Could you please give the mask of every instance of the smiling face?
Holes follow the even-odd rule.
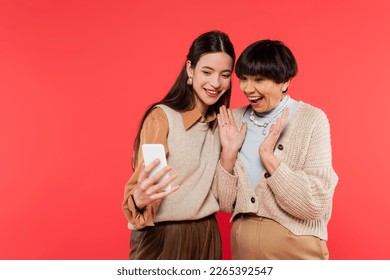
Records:
[[[245,94],[249,101],[254,111],[261,113],[269,111],[273,109],[278,106],[278,105],[285,95],[284,93],[287,89],[290,81],[283,83],[276,83],[272,80],[264,78],[260,76],[242,75],[240,78],[240,90]]]
[[[207,53],[201,57],[195,67],[193,68],[190,61],[187,61],[187,73],[189,77],[192,77],[193,83],[192,87],[195,93],[196,101],[196,105],[200,112],[205,115],[209,106],[215,104],[219,99],[231,86],[231,77],[233,65],[233,61],[231,57],[224,52]]]

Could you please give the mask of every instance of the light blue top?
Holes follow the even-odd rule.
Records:
[[[247,122],[248,125],[245,139],[239,153],[242,160],[248,173],[252,187],[255,189],[260,178],[266,171],[258,153],[258,148],[268,134],[271,125],[275,123],[277,119],[281,117],[281,110],[286,104],[289,109],[289,113],[286,125],[286,127],[298,105],[297,101],[290,98],[287,94],[277,107],[272,110],[260,114],[256,112],[255,118],[258,123],[267,123],[271,118],[272,120],[266,128],[260,127],[254,124],[250,119],[250,115],[252,111],[251,105],[245,112],[243,118],[243,122]],[[263,129],[265,129],[266,135],[263,135]],[[283,129],[281,136],[281,138],[284,132]],[[278,116],[274,117],[275,113]]]

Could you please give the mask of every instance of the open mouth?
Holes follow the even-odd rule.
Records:
[[[248,100],[252,103],[256,103],[260,101],[265,97],[262,96],[258,96],[254,97],[248,97]]]
[[[209,96],[217,96],[219,93],[219,91],[215,90],[205,89],[205,90]]]

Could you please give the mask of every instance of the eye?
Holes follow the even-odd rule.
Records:
[[[255,79],[255,82],[259,83],[263,81],[265,79],[261,77],[255,77],[254,81]]]
[[[222,77],[228,79],[231,77],[231,74],[222,74]]]
[[[202,73],[206,75],[211,75],[211,73],[212,72],[208,71],[203,70]]]
[[[247,81],[247,77],[243,76],[242,76],[238,78],[240,79],[239,80],[242,82],[243,82]]]

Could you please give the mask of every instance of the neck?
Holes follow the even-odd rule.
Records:
[[[288,101],[289,100],[289,96],[287,94],[283,94],[283,95],[278,105],[271,109],[267,111],[264,111],[260,113],[252,109],[253,110],[255,115],[259,117],[265,117],[273,113],[275,113],[277,112],[279,108],[283,107]]]
[[[278,104],[279,105],[267,113],[271,112],[274,114],[264,115],[262,116],[256,115],[262,119],[266,118],[267,116],[268,120],[264,122],[261,122],[257,120],[256,121],[255,112],[252,107],[252,111],[249,118],[253,123],[255,125],[263,128],[262,134],[266,136],[266,129],[271,122],[279,116],[282,112],[282,111],[286,109],[288,105],[289,97],[287,97],[287,98]]]
[[[209,106],[203,103],[197,98],[196,99],[195,105],[196,107],[203,116],[205,117],[208,110]]]

